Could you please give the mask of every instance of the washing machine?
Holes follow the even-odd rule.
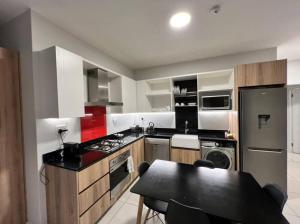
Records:
[[[236,170],[235,148],[236,147],[232,144],[225,143],[221,143],[214,141],[201,141],[202,157],[202,159],[212,161],[215,165],[216,168],[219,168],[231,170]]]

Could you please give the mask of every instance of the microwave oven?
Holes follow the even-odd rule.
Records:
[[[201,109],[204,110],[230,110],[231,108],[231,96],[229,95],[212,95],[210,96],[202,96],[201,99]]]

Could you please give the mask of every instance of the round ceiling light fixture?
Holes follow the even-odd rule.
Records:
[[[169,22],[171,27],[176,28],[181,28],[186,26],[190,23],[191,19],[191,15],[189,13],[185,12],[180,12],[175,14],[171,17]]]

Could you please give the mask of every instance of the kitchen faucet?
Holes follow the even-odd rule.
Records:
[[[188,121],[186,119],[185,124],[185,134],[187,134],[189,130],[188,127]]]

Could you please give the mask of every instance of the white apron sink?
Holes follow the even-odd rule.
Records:
[[[187,148],[196,149],[200,149],[200,141],[199,143],[198,135],[194,135],[180,134],[174,134],[171,141],[171,145],[172,147]]]

